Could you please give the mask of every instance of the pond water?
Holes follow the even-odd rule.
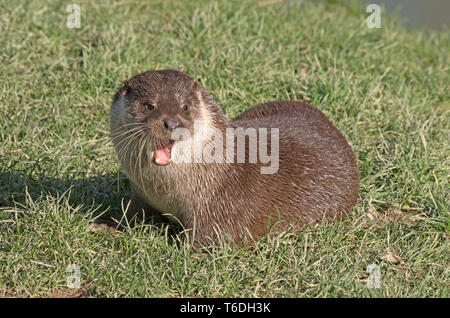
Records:
[[[450,27],[450,0],[364,0],[364,3],[369,4],[383,4],[387,10],[397,12],[399,16],[407,27],[418,27],[426,29],[442,29]]]

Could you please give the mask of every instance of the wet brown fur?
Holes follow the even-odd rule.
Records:
[[[306,224],[320,221],[325,218],[341,218],[351,209],[357,198],[359,183],[359,173],[354,154],[343,136],[321,112],[313,106],[297,101],[279,101],[260,104],[244,112],[231,121],[227,121],[212,97],[198,82],[179,71],[165,70],[142,73],[125,82],[120,90],[116,93],[111,111],[111,134],[122,165],[130,179],[132,193],[129,211],[130,216],[144,210],[146,215],[166,216],[181,223],[184,228],[190,230],[198,245],[208,245],[228,236],[237,245],[247,244],[273,230],[285,229],[298,230]],[[168,140],[157,124],[166,115],[179,118],[183,126],[190,129],[189,122],[206,114],[200,111],[205,111],[210,125],[224,131],[228,127],[279,128],[279,168],[276,174],[260,174],[260,167],[268,165],[260,163],[172,163],[167,166],[158,166],[150,162],[149,151],[157,140]],[[138,122],[146,126],[146,135],[133,141],[120,143],[127,135],[127,128]],[[138,104],[153,98],[160,100],[159,113],[152,118]],[[189,116],[177,109],[180,98],[189,100],[191,108]],[[128,122],[122,119],[128,115]]]

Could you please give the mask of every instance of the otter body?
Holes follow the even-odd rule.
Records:
[[[115,95],[110,114],[111,135],[121,164],[130,179],[132,195],[128,212],[130,216],[143,212],[148,216],[165,216],[182,224],[184,228],[190,230],[197,244],[206,245],[216,243],[221,238],[228,238],[238,245],[247,244],[271,231],[283,229],[297,230],[306,224],[316,222],[326,218],[340,218],[351,209],[357,198],[359,183],[359,172],[353,152],[343,136],[319,110],[308,104],[296,101],[280,101],[258,105],[244,112],[231,121],[227,121],[209,93],[196,81],[180,71],[165,70],[144,72],[124,82],[120,90]],[[174,162],[185,155],[180,142],[172,139],[174,129],[182,128],[199,138],[203,146],[208,145],[212,139],[195,133],[194,120],[200,121],[206,129],[215,129],[225,134],[227,128],[255,128],[278,129],[278,167],[275,173],[261,174],[262,161],[248,162],[250,151],[246,142],[245,162],[238,162],[236,155],[231,162]],[[269,138],[268,149],[274,150],[275,143]],[[184,143],[189,145],[189,138]]]

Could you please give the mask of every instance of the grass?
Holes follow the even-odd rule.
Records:
[[[123,0],[109,3],[81,1],[81,29],[66,28],[66,3],[57,1],[6,1],[0,3],[0,116],[0,296],[204,297],[449,297],[449,239],[450,231],[448,175],[449,169],[449,30],[428,33],[405,29],[383,11],[381,29],[367,29],[365,8],[342,1],[267,1],[263,2],[245,1],[153,1],[151,5]],[[283,235],[258,241],[254,249],[231,249],[225,246],[206,253],[197,252],[171,231],[150,225],[137,226],[122,233],[92,225],[95,220],[119,218],[129,197],[129,184],[120,168],[108,136],[108,113],[113,94],[123,80],[146,69],[178,68],[197,78],[210,91],[229,118],[258,103],[282,99],[305,100],[321,109],[348,139],[357,155],[361,174],[360,196],[356,206],[345,221],[311,226],[296,235]],[[81,272],[81,289],[66,288],[66,267],[77,263]],[[367,288],[368,268],[371,264],[380,266],[381,288]]]

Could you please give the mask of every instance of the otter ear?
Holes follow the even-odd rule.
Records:
[[[122,96],[126,96],[131,91],[131,87],[130,87],[128,82],[126,81],[124,81],[121,85],[120,90],[120,94],[121,92]]]
[[[197,91],[199,87],[199,82],[197,80],[193,80],[191,84],[191,88],[193,91]]]

